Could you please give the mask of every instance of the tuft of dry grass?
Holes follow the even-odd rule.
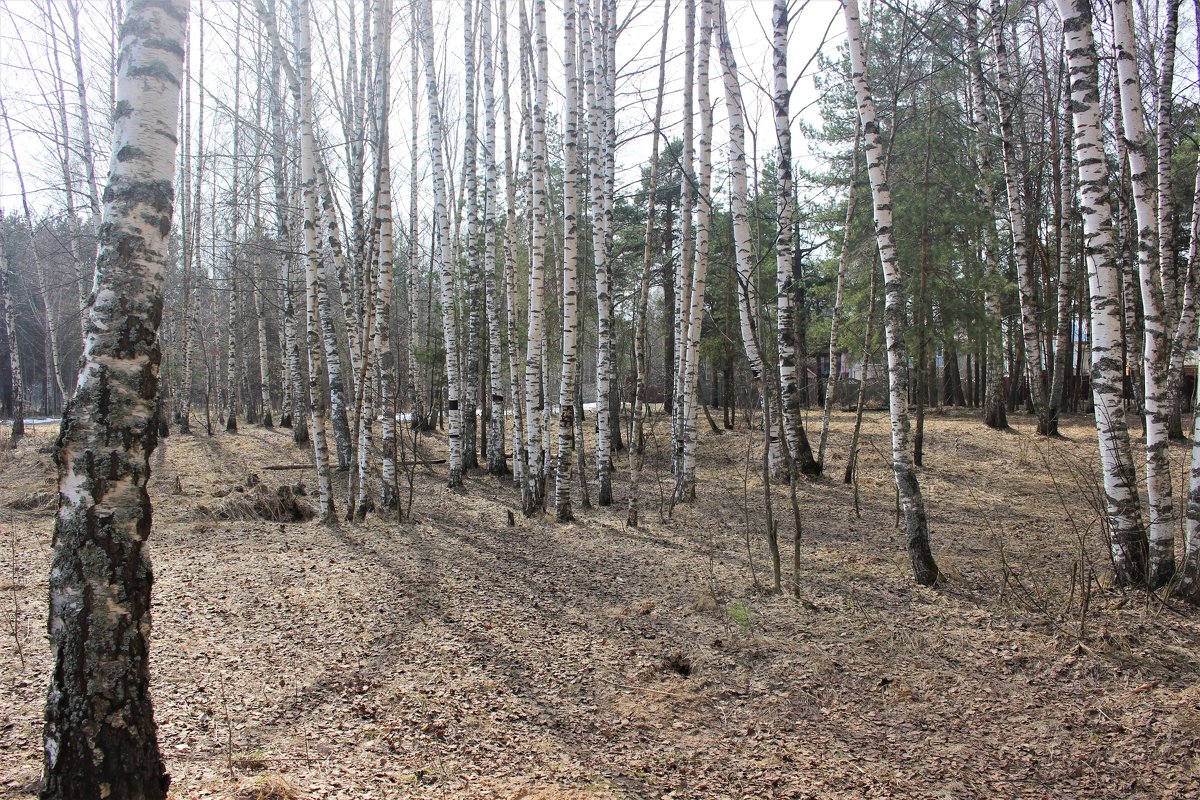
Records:
[[[212,520],[233,521],[247,521],[262,520],[278,522],[305,522],[316,516],[312,505],[299,497],[293,487],[284,485],[272,489],[258,483],[231,493],[215,509],[198,508],[197,512],[201,517]]]
[[[251,786],[247,787],[239,794],[243,800],[297,800],[299,796],[297,789],[288,781],[278,775],[268,775],[259,779]]]
[[[9,508],[20,511],[28,511],[49,509],[57,503],[57,493],[48,491],[35,491],[14,499],[7,504]]]

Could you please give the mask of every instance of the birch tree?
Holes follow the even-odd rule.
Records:
[[[316,228],[318,209],[317,181],[315,161],[316,144],[313,129],[313,118],[309,6],[307,0],[296,0],[295,8],[296,32],[296,79],[292,82],[297,90],[300,123],[300,175],[303,199],[303,235],[306,258],[304,275],[305,285],[309,415],[318,487],[320,519],[328,523],[336,519],[326,434],[325,403],[319,380],[322,367],[322,320],[328,318],[328,304],[320,302],[324,292],[320,266],[320,254]]]
[[[547,200],[546,193],[547,166],[545,120],[548,95],[548,51],[545,0],[534,0],[534,43],[537,65],[534,76],[534,99],[530,126],[532,135],[529,172],[532,188],[532,241],[529,270],[526,378],[526,452],[528,460],[525,489],[523,493],[523,511],[528,517],[544,506],[544,472],[546,468],[543,449],[545,398],[544,351],[545,328],[544,311]]]
[[[724,17],[724,5],[718,8],[719,17],[718,48],[722,68],[727,116],[729,120],[731,200],[740,326],[741,336],[752,378],[761,398],[766,390],[765,374],[766,367],[757,330],[758,296],[753,272],[750,217],[748,210],[747,163],[745,149],[744,104],[735,60]],[[785,461],[779,451],[781,443],[772,417],[764,413],[763,421],[772,472],[780,475]]]
[[[1025,352],[1026,379],[1038,422],[1038,433],[1044,435],[1055,434],[1049,413],[1045,385],[1042,379],[1043,362],[1034,275],[1027,233],[1025,203],[1020,186],[1012,120],[1016,103],[1014,69],[1009,53],[1005,33],[1005,18],[998,0],[991,0],[992,37],[997,63],[997,90],[996,94],[1002,154],[1003,171],[1007,197],[1009,225],[1018,280],[1018,296],[1020,301],[1021,329]]]
[[[1163,292],[1165,275],[1160,277],[1158,219],[1155,209],[1156,187],[1150,155],[1151,142],[1146,130],[1130,4],[1127,0],[1113,0],[1113,23],[1123,124],[1131,177],[1137,225],[1138,273],[1143,311],[1144,341],[1143,360],[1145,396],[1146,477],[1149,517],[1149,559],[1146,578],[1151,588],[1158,588],[1171,579],[1174,571],[1174,512],[1168,451],[1171,401],[1166,395],[1167,383],[1168,323]]]
[[[1057,0],[1064,33],[1070,77],[1071,109],[1075,140],[1078,187],[1082,208],[1085,251],[1091,300],[1090,317],[1091,382],[1113,562],[1118,582],[1132,584],[1143,582],[1146,570],[1146,538],[1141,517],[1136,475],[1122,401],[1121,279],[1114,246],[1108,174],[1102,139],[1098,68],[1092,29],[1090,0]]]
[[[420,0],[421,24],[420,40],[424,58],[424,68],[429,110],[429,138],[434,188],[434,222],[438,240],[434,253],[434,267],[440,278],[443,338],[446,356],[449,465],[448,485],[451,489],[462,486],[462,434],[460,402],[461,382],[459,371],[459,348],[454,316],[454,290],[452,241],[447,203],[446,178],[442,147],[443,128],[434,57],[433,34],[433,13],[431,0]]]
[[[59,396],[65,402],[67,395],[59,368],[60,359],[59,354],[57,318],[51,305],[45,269],[38,247],[37,239],[23,173],[13,135],[9,116],[2,100],[0,100],[0,113],[4,118],[7,133],[21,200],[24,220],[36,281],[38,297],[45,317],[49,349],[45,356],[47,372],[52,374],[52,379]]]
[[[710,52],[715,21],[714,0],[702,0],[699,50],[695,55],[698,105],[700,113],[697,186],[695,193],[696,225],[695,259],[687,312],[685,316],[686,334],[683,341],[684,377],[681,396],[683,425],[683,453],[677,476],[674,500],[680,502],[694,498],[698,439],[697,423],[698,419],[699,346],[703,323],[703,314],[709,256],[712,212],[711,192],[712,172],[711,153],[712,147],[713,115],[710,97]]]
[[[578,150],[578,85],[576,61],[576,6],[573,0],[566,0],[564,7],[564,41],[563,58],[565,77],[565,94],[563,217],[562,276],[563,308],[562,356],[563,362],[559,396],[558,459],[556,474],[556,519],[560,522],[572,521],[573,517],[571,504],[572,448],[583,444],[574,442],[574,403],[577,366],[578,320],[577,262],[578,258],[578,187],[580,182]]]
[[[24,397],[22,371],[16,325],[16,318],[11,287],[11,273],[3,231],[0,229],[0,296],[4,304],[4,318],[9,356],[12,399],[12,423],[11,438],[14,443],[24,435]],[[0,212],[0,224],[4,217]]]
[[[1003,350],[1000,326],[1001,315],[1000,288],[1000,255],[991,149],[992,132],[989,114],[989,97],[983,71],[982,43],[978,34],[978,4],[974,2],[968,11],[966,22],[968,44],[970,48],[969,61],[972,119],[974,131],[974,158],[977,170],[976,188],[985,217],[981,242],[983,254],[985,286],[984,291],[984,356],[987,360],[986,391],[984,402],[984,419],[987,426],[994,429],[1006,429],[1008,425],[1004,387]]]
[[[485,298],[488,333],[489,430],[487,436],[487,468],[489,473],[497,477],[508,472],[505,451],[504,420],[505,415],[501,324],[501,287],[497,277],[496,247],[498,192],[498,179],[496,157],[496,122],[494,88],[494,44],[492,36],[492,0],[482,0],[480,12],[484,106],[484,130],[483,151],[485,178],[483,223],[484,227],[483,262],[485,281]],[[500,25],[505,25],[506,21],[501,18]]]
[[[391,0],[375,0],[374,21],[374,105],[376,116],[376,225],[378,244],[378,269],[374,324],[374,348],[378,357],[381,427],[382,467],[381,471],[380,504],[384,510],[396,509],[396,413],[394,384],[396,372],[395,359],[390,332],[394,278],[392,192],[388,119],[390,111],[390,86]],[[363,424],[369,428],[372,420],[368,418]]]
[[[791,88],[788,77],[787,55],[789,20],[787,0],[775,0],[773,7],[773,113],[778,146],[777,155],[777,231],[775,244],[777,284],[777,346],[780,395],[785,442],[790,454],[789,462],[804,475],[819,475],[822,464],[813,455],[801,417],[799,387],[797,381],[795,329],[793,298],[796,291],[793,276],[793,261],[795,254],[793,210],[792,206],[793,184],[791,160],[790,98]]]
[[[842,247],[839,256],[835,290],[835,298],[831,316],[828,358],[829,362],[829,376],[822,416],[822,423],[818,446],[817,461],[823,467],[831,415],[840,379],[840,366],[838,362],[838,337],[852,234],[852,225],[857,205],[858,153],[861,137],[861,121],[856,120],[854,140],[852,145],[850,175],[848,183]]]
[[[864,58],[858,0],[843,0],[853,83],[863,136],[864,155],[872,190],[876,239],[884,277],[884,326],[887,345],[890,413],[891,421],[894,477],[906,522],[906,544],[916,580],[923,585],[931,585],[939,581],[939,572],[930,550],[927,519],[924,502],[909,450],[909,423],[907,409],[907,354],[904,339],[905,313],[901,271],[893,238],[892,201],[884,163],[884,152]]]
[[[694,134],[695,54],[696,0],[684,0],[684,60],[682,106],[683,123],[680,171],[681,179],[680,218],[680,267],[676,274],[678,287],[675,336],[676,366],[674,377],[672,420],[672,466],[677,476],[677,490],[681,485],[679,477],[682,473],[688,416],[693,398],[690,393],[688,380],[689,342],[692,305],[691,296],[695,283],[695,247],[694,214],[696,203],[696,179],[694,173]]]
[[[599,506],[609,506],[612,502],[612,438],[610,418],[607,412],[610,400],[613,347],[613,316],[608,253],[609,233],[605,205],[605,180],[607,137],[606,98],[607,81],[604,74],[597,75],[597,61],[603,61],[603,49],[612,32],[593,24],[589,0],[581,0],[579,17],[580,45],[584,84],[587,100],[587,163],[592,239],[592,252],[595,275],[597,315],[596,398],[596,463]],[[597,0],[597,8],[605,1]],[[597,43],[597,27],[600,35]]]
[[[479,381],[479,304],[480,297],[479,284],[482,271],[478,238],[478,190],[477,157],[479,146],[476,107],[476,69],[474,12],[475,0],[464,0],[464,98],[463,173],[465,188],[466,267],[465,278],[466,289],[465,372],[461,392],[462,444],[463,466],[466,470],[478,468],[478,449],[477,420]]]
[[[154,800],[165,798],[169,782],[157,743],[148,669],[152,573],[145,545],[151,529],[151,504],[147,490],[150,457],[156,445],[160,415],[158,330],[161,322],[168,239],[174,207],[174,175],[187,8],[184,0],[129,0],[122,29],[112,153],[102,215],[94,292],[85,327],[84,351],[75,395],[67,405],[55,453],[59,484],[50,585],[49,631],[54,664],[45,713],[43,797],[51,800],[102,797]]]
[[[499,0],[498,41],[502,87],[502,128],[504,133],[505,211],[503,240],[504,264],[504,287],[506,315],[506,342],[512,412],[513,476],[517,486],[524,491],[528,485],[525,479],[525,470],[528,462],[525,448],[524,415],[526,408],[523,376],[521,370],[517,325],[519,316],[516,275],[516,179],[513,153],[511,107],[509,95],[510,75],[507,33],[508,17],[506,0]],[[528,83],[523,75],[522,84]]]

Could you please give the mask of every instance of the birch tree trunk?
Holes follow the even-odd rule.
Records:
[[[421,255],[418,199],[419,187],[419,177],[417,168],[419,152],[419,113],[420,85],[419,48],[410,44],[410,106],[412,134],[410,138],[409,201],[409,237],[407,251],[407,295],[408,305],[406,317],[408,324],[408,380],[410,404],[411,426],[415,431],[424,425],[424,412],[420,389],[420,375],[416,358],[416,345],[419,323],[418,306]],[[415,12],[409,26],[415,44],[418,25]]]
[[[251,169],[253,238],[256,244],[256,265],[251,280],[252,298],[256,319],[260,388],[261,422],[264,428],[274,428],[271,398],[271,376],[267,329],[268,325],[267,305],[261,284],[264,273],[264,256],[265,252],[262,219],[262,189],[263,177],[260,172],[260,165],[263,159],[264,141],[262,111],[267,102],[264,92],[266,78],[261,48],[256,40],[256,59],[257,69],[254,120],[254,155]]]
[[[325,221],[326,247],[331,255],[332,282],[318,260],[318,281],[315,288],[319,314],[318,318],[323,346],[329,386],[330,410],[338,469],[347,470],[351,465],[351,440],[347,397],[337,336],[333,320],[328,286],[343,272],[340,243],[326,179],[316,142],[311,116],[307,123],[302,121],[302,131],[307,126],[307,135],[313,140],[313,175],[314,227],[319,217]],[[349,352],[357,352],[353,345]]]
[[[694,499],[698,438],[698,420],[699,344],[702,328],[711,232],[712,205],[711,194],[712,167],[711,160],[713,117],[710,95],[710,65],[712,37],[715,24],[714,0],[702,0],[700,48],[696,55],[697,97],[700,113],[700,126],[698,155],[699,171],[695,193],[696,225],[695,261],[686,317],[686,335],[684,339],[684,379],[682,388],[683,450],[677,477],[674,500],[678,502]]]
[[[1173,87],[1180,0],[1167,0],[1163,38],[1161,42],[1161,68],[1159,74],[1157,105],[1158,128],[1157,133],[1157,239],[1162,292],[1164,297],[1163,312],[1164,327],[1169,337],[1178,316],[1177,269],[1175,254],[1172,180],[1173,126]],[[1174,427],[1179,427],[1177,395],[1168,395],[1167,400],[1170,404]],[[1182,429],[1172,432],[1182,439]]]
[[[544,338],[544,301],[547,201],[546,192],[547,167],[545,121],[548,90],[548,51],[545,0],[534,0],[535,43],[538,67],[534,76],[535,93],[531,123],[532,147],[530,167],[533,214],[529,272],[526,383],[527,456],[529,460],[526,478],[527,486],[523,494],[523,511],[528,517],[544,506],[544,474],[545,470],[543,416],[545,411]]]
[[[1170,580],[1175,569],[1174,546],[1175,524],[1169,458],[1169,422],[1171,403],[1167,395],[1168,318],[1162,291],[1167,278],[1159,273],[1157,217],[1154,207],[1156,188],[1150,156],[1150,140],[1146,130],[1130,4],[1127,0],[1113,0],[1113,21],[1124,131],[1133,187],[1138,233],[1138,267],[1144,323],[1143,363],[1145,388],[1146,482],[1149,516],[1149,558],[1147,580],[1150,588],[1158,588]]]
[[[584,82],[588,106],[587,152],[593,260],[595,272],[597,313],[596,412],[596,463],[599,506],[607,506],[612,504],[612,436],[608,410],[611,388],[613,324],[607,241],[608,233],[604,204],[605,180],[605,150],[607,143],[604,133],[606,126],[604,94],[606,82],[604,75],[597,76],[597,47],[602,48],[611,32],[601,30],[598,44],[588,0],[581,0],[579,19]]]
[[[261,423],[264,428],[274,429],[274,422],[270,390],[272,384],[267,332],[268,322],[266,302],[260,283],[260,279],[257,275],[252,284],[253,297],[257,322],[260,388],[260,400],[262,407]],[[260,254],[258,269],[258,276],[262,273],[262,259]],[[260,225],[257,211],[255,225],[257,231]]]
[[[901,272],[893,237],[891,193],[884,167],[884,153],[863,54],[859,9],[857,0],[844,0],[843,7],[847,29],[853,81],[863,133],[865,158],[872,189],[876,236],[884,278],[884,327],[887,341],[890,409],[893,453],[893,472],[906,522],[906,544],[916,580],[923,585],[934,585],[939,579],[939,572],[930,550],[927,519],[922,495],[909,451],[909,423],[907,411],[907,354],[903,336],[905,315]]]
[[[1058,269],[1057,308],[1057,325],[1055,339],[1055,361],[1049,401],[1050,413],[1056,429],[1063,400],[1066,374],[1069,368],[1071,351],[1071,336],[1070,317],[1071,299],[1075,291],[1075,282],[1073,265],[1074,253],[1074,225],[1075,207],[1072,175],[1074,168],[1070,138],[1069,134],[1064,134],[1062,141],[1062,165],[1061,170]]]
[[[483,262],[485,281],[485,296],[488,331],[488,378],[490,401],[489,426],[487,441],[487,466],[489,474],[500,477],[508,472],[505,454],[504,417],[505,388],[503,381],[503,365],[501,327],[501,294],[496,272],[496,240],[498,193],[496,155],[494,73],[491,0],[482,0],[480,12],[483,72],[484,114],[485,133],[483,143],[485,179],[484,202],[484,241]],[[507,20],[501,19],[499,25],[504,26]],[[503,88],[507,92],[507,83]]]
[[[287,377],[280,424],[293,427],[293,441],[299,445],[307,445],[309,441],[304,405],[302,374],[296,324],[292,277],[296,273],[288,201],[289,195],[284,156],[285,144],[283,120],[284,114],[280,67],[278,53],[273,51],[272,72],[272,149],[271,153],[275,194],[276,236],[281,248],[281,291],[283,326],[283,343]]]
[[[4,304],[4,319],[9,353],[12,400],[12,423],[11,438],[14,443],[24,435],[24,398],[22,374],[11,284],[10,267],[2,231],[0,231],[0,291]],[[0,223],[4,217],[0,212]]]
[[[322,321],[328,319],[328,304],[320,302],[324,291],[320,267],[320,255],[316,229],[318,205],[313,126],[309,5],[307,0],[295,0],[296,37],[297,85],[299,98],[301,181],[303,192],[303,230],[306,259],[305,271],[308,386],[311,435],[318,481],[319,513],[322,522],[331,523],[337,518],[333,499],[325,419],[325,405],[319,379],[321,369]]]
[[[156,739],[148,669],[152,573],[145,545],[150,532],[149,460],[159,438],[159,338],[168,242],[174,206],[173,180],[187,6],[183,0],[130,0],[123,25],[112,148],[93,294],[76,394],[67,405],[55,453],[60,480],[51,574],[49,629],[55,666],[46,705],[42,797],[51,800],[81,800],[107,796],[135,800],[162,800],[169,784]]]
[[[1009,224],[1018,279],[1022,339],[1025,351],[1026,380],[1038,422],[1038,434],[1051,436],[1055,433],[1049,413],[1045,384],[1042,377],[1043,360],[1034,273],[1027,236],[1025,210],[1017,173],[1018,167],[1015,138],[1012,122],[1014,110],[1020,98],[1015,95],[1015,70],[1009,55],[1005,34],[1005,18],[998,0],[991,0],[992,37],[997,59],[997,104],[1003,159],[1003,170],[1008,203]]]
[[[185,268],[190,267],[193,260],[199,269],[202,265],[201,231],[203,205],[202,194],[204,167],[204,116],[206,95],[204,89],[205,25],[204,2],[200,0],[198,21],[197,64],[196,86],[198,111],[197,118],[194,180],[190,200],[191,217],[187,230],[189,242],[185,249]],[[182,326],[183,376],[183,397],[181,405],[179,427],[182,432],[190,434],[190,415],[192,399],[195,387],[193,372],[194,349],[192,338],[195,333],[196,320],[190,288],[190,269],[185,269],[185,297]],[[187,88],[190,96],[191,81],[187,80]]]
[[[613,213],[615,193],[617,126],[615,103],[616,93],[616,45],[619,34],[616,0],[598,0],[601,6],[600,25],[603,57],[600,71],[603,77],[604,131],[604,220],[606,261],[611,264],[614,244],[614,230]],[[610,432],[615,450],[622,449],[620,422],[621,392],[610,392],[610,403],[608,409],[610,416]],[[615,385],[617,370],[610,343],[610,380]],[[608,307],[611,315],[611,302]]]
[[[724,81],[726,106],[730,132],[731,209],[732,213],[741,336],[752,378],[760,396],[765,392],[765,375],[766,365],[760,348],[756,322],[758,302],[752,258],[751,229],[748,209],[747,168],[745,148],[744,107],[736,65],[724,17],[724,5],[718,7],[719,21],[719,52]],[[779,453],[780,439],[771,415],[763,414],[763,423],[770,453],[770,462],[773,474],[780,474],[785,461]]]
[[[483,271],[480,259],[478,236],[478,184],[477,167],[478,139],[475,100],[476,87],[475,29],[473,20],[475,0],[464,0],[464,119],[465,123],[463,168],[466,200],[466,276],[467,323],[465,334],[465,372],[462,390],[462,449],[464,470],[479,468],[477,419],[480,378],[479,355],[479,335],[480,277]]]
[[[506,307],[506,340],[513,422],[513,476],[517,487],[523,489],[528,486],[525,476],[528,461],[525,447],[524,418],[526,406],[520,360],[517,324],[519,317],[516,276],[516,180],[513,153],[511,107],[508,89],[510,78],[507,35],[508,17],[506,0],[499,0],[499,45],[503,106],[502,126],[504,133],[506,202],[504,236],[504,276]],[[522,96],[526,94],[527,77],[522,67]]]
[[[239,181],[241,116],[240,109],[242,62],[241,54],[242,14],[242,0],[236,0],[237,13],[235,22],[233,108],[232,113],[233,123],[231,152],[232,174],[229,193],[230,211],[230,222],[226,248],[228,319],[226,354],[226,375],[227,409],[226,432],[237,433],[237,413],[241,382],[240,339],[238,297],[238,274],[240,270],[238,259],[240,209],[239,204],[239,193],[242,188]]]
[[[429,135],[434,187],[434,222],[438,237],[438,244],[434,251],[434,267],[440,278],[443,337],[446,355],[449,468],[448,484],[451,489],[462,486],[462,442],[460,401],[461,389],[458,340],[454,316],[454,287],[452,242],[447,204],[446,179],[442,146],[443,129],[434,59],[433,38],[433,13],[431,0],[421,0],[421,44],[424,56],[424,66],[430,122]]]
[[[382,463],[380,493],[380,508],[391,511],[397,507],[396,484],[396,431],[395,383],[396,367],[390,331],[394,277],[392,190],[390,163],[390,140],[388,122],[390,110],[390,55],[392,8],[391,0],[375,0],[373,27],[375,67],[374,105],[376,113],[377,183],[376,223],[378,240],[378,269],[374,324],[374,344],[379,366],[380,409],[382,413],[381,432]],[[374,420],[368,418],[361,423],[368,428]]]
[[[680,268],[677,273],[678,292],[678,307],[676,317],[676,367],[674,377],[672,428],[672,468],[676,475],[676,487],[679,488],[683,466],[687,421],[692,399],[688,390],[688,370],[690,322],[692,306],[691,297],[695,282],[695,263],[694,216],[696,204],[696,177],[694,173],[694,121],[696,0],[685,0],[685,31],[682,112],[683,121],[681,173],[680,239]]]
[[[635,391],[633,407],[633,429],[629,446],[630,485],[626,524],[636,528],[639,523],[639,491],[640,475],[644,460],[644,437],[645,397],[647,378],[646,337],[650,279],[654,252],[655,200],[658,188],[659,146],[665,78],[665,70],[671,0],[664,0],[664,9],[662,22],[657,91],[656,95],[649,180],[647,191],[647,210],[642,269],[635,311],[634,355],[635,359]]]
[[[1070,75],[1071,101],[1089,283],[1091,298],[1091,378],[1113,560],[1117,581],[1127,584],[1142,583],[1146,570],[1146,538],[1141,517],[1136,474],[1122,403],[1120,275],[1115,256],[1107,166],[1102,143],[1098,72],[1089,0],[1056,0],[1063,24]]]
[[[578,256],[578,187],[580,182],[578,148],[578,98],[579,90],[576,63],[576,6],[574,0],[564,0],[564,41],[563,60],[565,76],[565,119],[563,143],[564,153],[562,277],[563,309],[562,356],[563,362],[559,393],[558,460],[556,474],[556,519],[560,522],[572,521],[574,517],[571,505],[571,480],[573,464],[575,383],[577,370],[578,316],[577,264]]]
[[[789,22],[787,0],[773,0],[773,26],[774,120],[778,144],[777,159],[777,231],[775,244],[777,285],[778,366],[780,383],[780,398],[785,440],[792,468],[812,477],[821,473],[821,462],[814,457],[801,417],[796,358],[796,328],[792,304],[796,289],[793,276],[793,260],[795,256],[794,229],[792,201],[793,187],[791,160],[790,99],[791,87],[788,79],[787,56]],[[800,370],[808,369],[806,364],[800,364]]]
[[[982,43],[978,34],[978,3],[973,3],[967,14],[967,37],[970,48],[971,99],[974,133],[974,154],[978,175],[976,186],[986,218],[982,240],[985,283],[984,294],[985,324],[986,392],[984,402],[986,427],[1002,430],[1008,428],[1004,386],[1003,351],[1000,326],[1002,315],[1000,295],[1003,280],[1000,269],[1000,248],[997,230],[991,146],[992,133],[987,109],[989,104],[981,57]]]

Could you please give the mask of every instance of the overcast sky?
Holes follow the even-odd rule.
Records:
[[[62,209],[62,182],[55,154],[51,66],[45,0],[7,0],[0,12],[0,88],[18,140],[17,150],[35,208]],[[663,0],[621,0],[618,14],[631,20],[619,41],[618,122],[624,142],[617,158],[623,169],[617,183],[628,185],[648,158]],[[726,8],[746,105],[749,150],[757,130],[759,159],[776,145],[768,95],[771,79],[770,0],[727,0]],[[837,0],[814,0],[803,7],[795,0],[789,54],[790,78],[797,83],[791,104],[794,116],[817,121],[813,54],[823,45],[830,51],[845,35]],[[232,106],[236,0],[204,0],[206,128],[210,151],[220,150],[221,142],[212,139],[214,129],[227,138],[230,123],[217,115]],[[84,0],[82,32],[85,44],[85,69],[101,179],[106,171],[112,0]],[[407,185],[409,138],[414,134],[409,107],[410,13],[404,0],[395,0],[396,16],[393,32],[393,106],[392,145],[395,183]],[[463,5],[457,0],[435,0],[436,46],[448,86],[443,98],[451,121],[462,113]],[[314,82],[325,103],[333,103],[332,82],[325,59],[336,63],[346,49],[337,29],[347,25],[350,8],[346,0],[313,0]],[[681,0],[672,1],[663,125],[671,135],[680,135],[684,6]],[[549,0],[548,35],[550,42],[551,111],[560,111],[563,81],[561,4]],[[714,164],[721,169],[727,139],[723,89],[717,52],[713,46],[710,91],[715,110]],[[0,157],[0,196],[6,209],[20,206],[12,157],[5,140]],[[61,65],[68,83],[67,101],[75,138],[78,133],[74,77],[64,28],[58,29]],[[516,52],[519,36],[516,0],[509,0],[513,116],[519,114],[519,90]],[[243,74],[241,110],[246,119],[258,112],[255,77]],[[191,20],[193,87],[198,67],[199,0],[193,0]],[[332,113],[321,114],[326,145],[336,146],[342,137]],[[50,0],[51,18],[56,26],[70,25],[65,0]],[[421,178],[428,162],[423,108],[418,129]],[[794,126],[794,158],[809,162],[807,146]],[[242,36],[243,63],[253,59],[253,43],[249,31]],[[253,0],[242,0],[245,25],[254,25]],[[461,134],[454,137],[453,163],[461,160]],[[797,72],[810,64],[797,82]],[[199,96],[193,91],[193,109]]]

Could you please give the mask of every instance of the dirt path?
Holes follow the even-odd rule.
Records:
[[[296,481],[299,473],[266,473],[261,464],[305,461],[284,431],[169,438],[156,473],[154,692],[162,745],[177,797],[426,798],[1194,798],[1200,781],[1200,618],[1192,611],[1092,587],[1082,616],[1079,574],[1104,565],[1103,547],[1081,474],[1094,445],[1087,419],[1066,426],[1071,441],[1041,443],[1028,434],[991,434],[963,416],[927,419],[927,467],[923,472],[936,554],[951,580],[941,592],[913,586],[893,517],[894,491],[878,448],[887,452],[886,420],[870,414],[860,487],[861,519],[835,459],[828,480],[802,486],[801,601],[765,593],[752,586],[744,536],[748,501],[755,566],[765,581],[761,483],[745,473],[746,433],[705,437],[699,502],[660,520],[657,486],[670,493],[662,462],[649,466],[642,492],[645,527],[624,529],[625,472],[615,479],[618,508],[580,512],[576,524],[505,519],[520,501],[507,482],[472,476],[462,494],[446,491],[440,475],[417,477],[415,525],[216,522],[195,511],[216,509],[251,470],[271,484]],[[0,798],[33,797],[39,772],[40,714],[49,662],[43,630],[51,511],[9,511],[8,503],[52,487],[48,458],[51,431],[40,430],[9,455],[0,496],[6,553],[11,531],[17,548],[15,591],[5,563],[3,609],[16,597],[26,663],[21,667],[8,625],[0,649]],[[775,497],[790,566],[790,513],[781,487]],[[850,419],[838,416],[832,449],[845,445]]]

